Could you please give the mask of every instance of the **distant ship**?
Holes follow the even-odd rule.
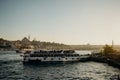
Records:
[[[40,62],[73,62],[81,60],[80,59],[80,55],[78,54],[73,50],[56,50],[58,51],[54,50],[49,51],[45,50],[38,50],[36,51],[27,51],[22,55],[23,57],[23,62],[37,62],[35,61]]]

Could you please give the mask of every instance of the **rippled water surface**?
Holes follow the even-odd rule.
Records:
[[[119,74],[120,74],[120,70],[118,69],[103,63],[89,62],[81,62],[73,63],[53,64],[24,64],[23,66],[21,59],[20,54],[10,53],[12,54],[0,54],[0,80],[109,80],[109,79],[112,75]]]

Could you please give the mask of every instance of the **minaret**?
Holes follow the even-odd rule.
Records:
[[[30,42],[30,36],[29,34],[28,39]]]
[[[36,41],[36,38],[34,38],[34,41]]]
[[[114,47],[114,41],[112,39],[112,47]]]

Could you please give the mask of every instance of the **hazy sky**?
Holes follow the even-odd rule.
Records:
[[[115,44],[120,44],[120,0],[0,0],[0,37],[10,40],[15,40],[20,39],[20,40],[25,36],[31,35],[31,39],[36,38],[36,40],[45,41],[56,42],[68,44],[88,44],[86,43],[95,44],[111,44],[111,43],[113,39]]]

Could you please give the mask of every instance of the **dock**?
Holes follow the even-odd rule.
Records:
[[[81,62],[90,61],[99,62],[106,63],[111,66],[116,67],[120,69],[120,63],[117,62],[109,58],[98,53],[93,53],[89,55],[82,55],[82,58],[80,60]]]

